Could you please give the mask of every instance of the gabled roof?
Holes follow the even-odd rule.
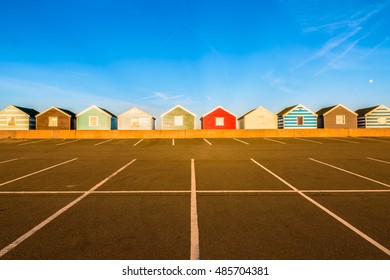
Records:
[[[356,111],[356,113],[357,113],[359,117],[364,116],[365,116],[373,111],[379,107],[382,106],[390,110],[390,109],[382,104],[381,105],[373,106],[374,107],[363,108]]]
[[[201,119],[210,114],[218,109],[222,109],[224,111],[237,118],[237,116],[229,111],[223,107],[222,106],[218,106],[216,107],[207,113],[202,116]]]
[[[4,109],[5,110],[9,108],[9,107],[13,107],[19,110],[27,115],[31,117],[35,117],[35,116],[40,113],[34,109],[28,108],[12,105],[11,105]]]
[[[68,116],[72,118],[72,117],[74,118],[76,116],[75,113],[72,112],[68,110],[60,108],[53,106],[44,111],[40,113],[35,117],[37,117],[43,114],[52,109],[54,109],[63,113]]]
[[[155,120],[155,118],[151,115],[142,110],[137,107],[134,107],[126,111],[119,115],[117,116],[119,117],[133,110],[135,110],[135,109],[140,111],[149,116],[151,116],[149,117]]]
[[[275,114],[262,106],[260,106],[256,108],[249,111],[243,115],[237,120],[239,120],[245,117],[250,114],[254,111],[259,109],[263,109],[273,114]]]
[[[355,115],[357,115],[358,114],[353,111],[349,109],[341,104],[337,104],[339,105],[336,105],[328,107],[322,108],[315,113],[319,116],[325,115],[324,116],[328,114],[334,110],[339,107],[341,107]]]
[[[161,117],[162,117],[169,113],[177,108],[179,108],[187,112],[195,117],[197,116],[191,112],[183,107],[179,105],[178,105],[174,107],[168,111],[161,115]]]
[[[281,111],[276,115],[281,116],[283,116],[287,114],[294,109],[299,106],[303,107],[304,108],[308,111],[312,113],[313,115],[317,116],[316,112],[315,114],[314,112],[303,105],[301,104],[296,104],[298,105],[294,105],[286,108]]]
[[[116,116],[107,110],[99,107],[95,105],[93,105],[89,107],[76,115],[76,117],[77,117],[94,108],[95,109],[99,110],[110,117],[112,117],[116,118]]]

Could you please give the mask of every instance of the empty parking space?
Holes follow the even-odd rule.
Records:
[[[261,171],[247,159],[248,160],[238,160],[234,161],[228,160],[212,160],[208,161],[202,160],[198,160],[195,162],[196,166],[197,182],[197,189],[203,191],[208,190],[212,191],[231,190],[287,190],[289,189],[266,173]]]
[[[0,243],[1,259],[281,259],[390,259],[389,222],[389,174],[390,153],[388,143],[361,139],[340,138],[349,141],[358,141],[358,144],[321,138],[286,138],[212,139],[174,139],[155,139],[87,139],[51,140],[20,146],[22,142],[0,141]],[[12,246],[17,239],[23,240]]]
[[[181,161],[174,161],[162,160],[156,161],[140,160],[138,159],[133,165],[132,167],[124,171],[101,188],[100,190],[109,191],[168,191],[166,190],[175,191],[191,190],[190,189],[191,164],[190,159]]]
[[[351,231],[345,230],[344,226],[317,208],[296,195],[277,195],[264,195],[240,197],[234,196],[211,196],[199,195],[198,202],[200,233],[200,255],[202,259],[385,259],[389,257]]]
[[[339,194],[334,193],[330,194],[308,194],[314,199],[326,207],[345,219],[381,244],[390,249],[390,239],[387,230],[390,218],[390,193],[359,193]]]
[[[35,234],[6,255],[7,259],[189,259],[189,254],[189,196],[134,196],[124,195],[120,196],[94,195],[76,206]]]
[[[58,196],[40,195],[29,196],[23,195],[5,195],[0,192],[0,250],[15,240],[45,219],[54,213],[75,198],[75,195],[70,194],[66,194]]]

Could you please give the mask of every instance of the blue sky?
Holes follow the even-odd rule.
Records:
[[[55,105],[78,113],[93,103],[119,115],[135,105],[159,118],[163,113],[179,103],[200,117],[219,104],[239,116],[261,105],[276,113],[288,106],[300,103],[315,111],[323,107],[341,103],[354,110],[379,104],[390,105],[390,1],[361,0],[327,1],[278,0],[270,1],[248,0],[215,1],[211,0],[66,0],[1,0],[0,8],[0,107],[4,108],[11,104],[34,108],[41,111]]]

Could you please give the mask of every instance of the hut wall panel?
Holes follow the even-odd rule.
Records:
[[[341,107],[339,107],[324,116],[324,127],[327,128],[357,128],[357,116],[349,111]],[[337,124],[336,121],[336,116],[339,115],[344,115],[345,117],[345,124]]]

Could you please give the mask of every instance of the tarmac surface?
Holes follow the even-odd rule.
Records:
[[[390,259],[390,138],[260,138],[256,139],[189,139],[57,140],[0,140],[0,259],[35,260],[121,259],[136,260],[206,259],[303,260],[318,259],[322,260],[343,259],[371,260]]]

